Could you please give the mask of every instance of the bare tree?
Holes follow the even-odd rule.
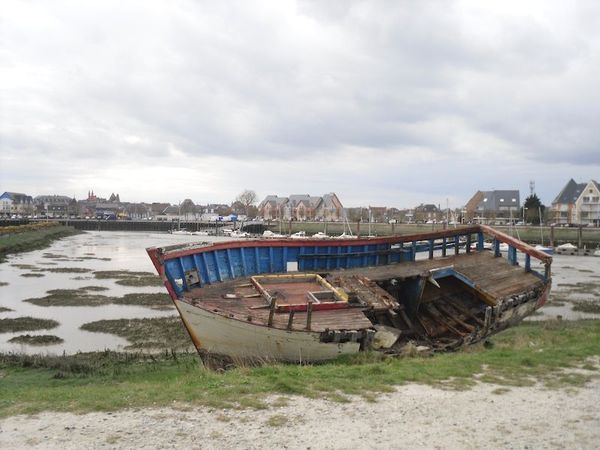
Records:
[[[239,202],[243,205],[245,209],[246,215],[248,215],[249,208],[257,202],[257,195],[255,191],[246,189],[236,197],[235,202]]]

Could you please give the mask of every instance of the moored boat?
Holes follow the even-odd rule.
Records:
[[[366,350],[401,353],[406,345],[421,345],[435,351],[455,349],[481,340],[521,320],[546,303],[551,285],[551,256],[509,236],[484,225],[414,235],[348,239],[304,239],[250,240],[209,244],[188,244],[146,249],[164,283],[198,352],[225,356],[230,358],[295,361],[317,361]],[[484,249],[485,237],[493,240],[491,252]],[[505,258],[500,251],[501,244],[506,244],[508,252]]]

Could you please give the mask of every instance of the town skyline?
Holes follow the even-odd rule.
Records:
[[[168,203],[174,206],[188,198],[198,204],[232,204],[237,196],[246,189],[254,191],[257,195],[258,203],[267,196],[272,195],[282,196],[307,194],[312,195],[316,193],[335,192],[339,197],[344,199],[344,206],[349,207],[385,206],[390,208],[405,209],[413,208],[421,204],[434,204],[442,209],[449,207],[453,209],[464,207],[477,191],[490,191],[506,189],[512,189],[520,191],[523,200],[530,194],[532,187],[530,183],[534,182],[533,191],[540,199],[544,205],[550,206],[568,180],[568,178],[563,181],[561,185],[556,187],[547,200],[538,192],[534,179],[529,181],[525,190],[514,186],[503,187],[499,189],[483,187],[475,188],[470,192],[462,203],[452,204],[450,198],[456,199],[456,196],[447,196],[436,200],[417,199],[416,203],[404,204],[385,204],[374,201],[368,201],[361,203],[349,201],[339,192],[334,189],[321,192],[310,190],[298,192],[285,191],[260,193],[256,190],[246,186],[239,189],[231,198],[227,199],[221,196],[220,199],[204,198],[198,198],[191,193],[186,194],[177,199],[171,201],[162,199],[142,199],[132,198],[120,191],[114,190],[107,192],[101,192],[95,189],[88,189],[81,195],[70,195],[64,192],[43,192],[21,191],[14,189],[7,189],[7,186],[0,185],[0,192],[17,192],[34,197],[49,195],[58,195],[80,200],[88,198],[90,192],[98,197],[107,199],[112,195],[116,194],[123,198],[123,202],[134,203]],[[579,181],[588,181],[586,178]]]

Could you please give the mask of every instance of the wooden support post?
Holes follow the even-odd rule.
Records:
[[[546,263],[545,266],[545,272],[544,277],[545,275],[545,281],[546,281],[550,280],[551,276],[551,265],[550,263]]]
[[[471,251],[471,244],[472,238],[471,234],[468,234],[466,237],[466,253],[470,253]]]
[[[582,241],[582,233],[583,227],[580,225],[578,228],[578,249],[581,250],[583,246]]]
[[[311,300],[309,300],[307,304],[307,318],[306,329],[310,331],[311,329],[312,314],[313,306],[313,301]]]
[[[481,253],[484,249],[484,236],[482,232],[479,232],[477,236],[478,236],[477,250]]]
[[[554,227],[553,224],[550,228],[550,247],[554,247]]]
[[[531,263],[530,259],[531,259],[529,254],[525,254],[525,271],[527,272],[531,272]]]
[[[460,242],[459,237],[457,234],[454,238],[455,243],[455,247],[454,249],[455,251],[455,255],[458,255],[459,253],[459,246]]]
[[[289,318],[288,319],[287,330],[292,330],[292,328],[293,320],[295,312],[292,308],[292,310],[290,310]]]
[[[501,257],[500,246],[500,242],[498,239],[494,239],[493,243],[494,251],[494,256],[497,257]]]
[[[394,235],[395,235],[395,222],[392,222],[391,225],[391,234]]]
[[[276,307],[276,296],[272,296],[274,297],[271,297],[270,308],[268,322],[268,327],[271,327],[273,322],[274,315]]]
[[[416,241],[412,241],[411,254],[411,261],[415,261],[416,257],[416,249],[417,243]]]
[[[447,239],[448,238],[444,237],[442,239],[442,256],[445,257],[447,252]]]
[[[429,258],[430,260],[433,259],[434,249],[434,241],[435,240],[431,239],[429,241]]]
[[[518,265],[517,256],[517,248],[512,246],[509,246],[509,254],[508,252],[509,261],[511,264],[512,265]]]

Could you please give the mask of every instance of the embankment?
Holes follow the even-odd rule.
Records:
[[[0,262],[4,260],[8,254],[13,254],[47,247],[55,240],[68,236],[81,233],[81,232],[69,226],[65,226],[55,223],[36,223],[27,225],[9,226],[0,228]]]

